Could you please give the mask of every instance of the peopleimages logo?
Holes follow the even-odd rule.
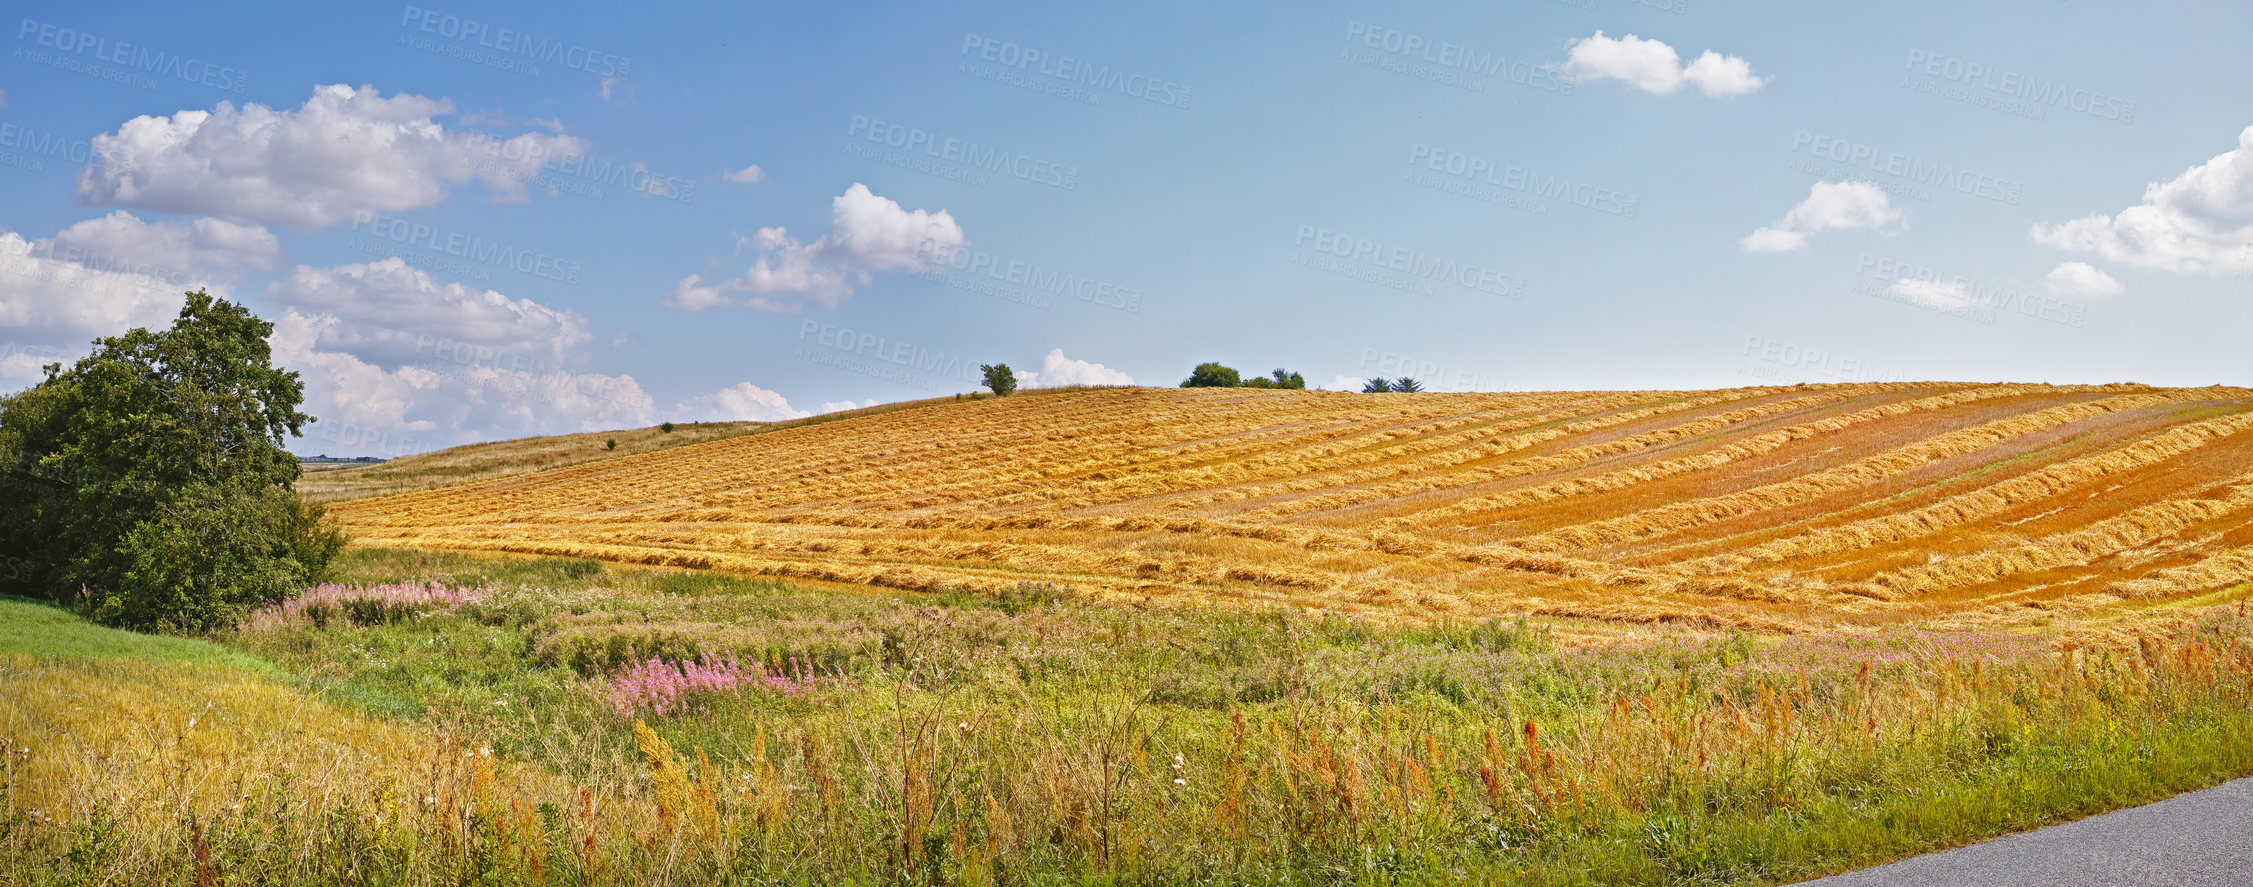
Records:
[[[794,358],[872,376],[923,390],[932,390],[929,379],[972,382],[981,378],[980,371],[962,357],[910,342],[858,331],[834,324],[806,320],[801,322],[797,338],[801,342],[820,346],[827,351],[812,350],[802,346],[794,351]]]
[[[107,291],[112,287],[160,284],[173,287],[191,287],[204,283],[202,276],[146,262],[73,246],[59,246],[52,241],[34,242],[24,256],[43,259],[105,274],[137,277],[138,281],[122,281],[107,279],[90,281],[97,291]]]
[[[404,7],[401,26],[445,39],[469,44],[499,54],[502,60],[520,59],[549,64],[598,76],[624,80],[630,77],[632,58],[561,41],[547,39],[523,31],[502,27],[496,28],[484,22],[409,5]],[[494,65],[537,76],[537,69],[524,70],[519,66]]]
[[[89,140],[75,140],[50,132],[42,132],[14,123],[0,123],[0,149],[18,152],[32,161],[31,166],[36,169],[43,169],[38,159],[64,159],[74,165],[84,165],[92,162],[94,157]]]
[[[926,268],[913,273],[918,277],[945,282],[993,296],[1007,298],[1003,293],[980,290],[965,284],[980,278],[1020,289],[1019,296],[1036,298],[1041,294],[1060,299],[1072,298],[1095,306],[1138,313],[1145,295],[1140,289],[973,249],[925,250],[921,254]],[[1033,301],[1038,307],[1047,308],[1046,301]]]
[[[1080,174],[1078,167],[1049,161],[949,136],[943,136],[918,128],[853,114],[848,127],[848,135],[891,148],[919,154],[929,158],[1066,190],[1075,190]]]
[[[2047,80],[2039,80],[2015,71],[1998,70],[1984,64],[1942,54],[1913,49],[1908,52],[1904,69],[1945,83],[1971,87],[2016,100],[2017,104],[1997,109],[2040,118],[2039,108],[2061,106],[2093,117],[2125,123],[2133,123],[2137,102]],[[1966,96],[1946,96],[1969,101]],[[1987,102],[1970,101],[1984,106]]]
[[[1853,273],[1864,280],[1847,279],[1847,290],[1871,297],[1902,303],[1982,323],[1993,324],[1998,311],[2073,327],[2084,327],[2088,311],[2087,306],[2058,298],[2012,281],[1994,281],[1960,275],[1946,275],[1934,269],[1898,259],[1862,253]]]
[[[1522,60],[1513,62],[1499,53],[1485,53],[1448,41],[1435,42],[1423,36],[1350,19],[1344,36],[1348,44],[1343,58],[1357,63],[1451,85],[1483,91],[1483,84],[1472,78],[1499,78],[1518,85],[1570,96],[1574,84],[1557,77],[1551,69]],[[1403,60],[1426,65],[1403,64]]]
[[[20,21],[18,39],[64,54],[105,63],[124,73],[158,76],[239,94],[247,90],[248,74],[233,68],[212,64],[199,59],[151,49],[143,45],[118,41],[90,32],[25,18]],[[134,80],[130,84],[153,90],[155,83],[143,80]],[[28,59],[60,67],[59,60],[48,58]],[[26,56],[19,48],[18,58]]]
[[[1525,286],[1524,279],[1492,269],[1439,257],[1414,249],[1350,235],[1311,225],[1298,225],[1293,245],[1301,251],[1311,250],[1316,256],[1326,255],[1396,273],[1401,276],[1398,282],[1381,275],[1371,275],[1315,262],[1304,256],[1294,257],[1295,263],[1325,271],[1425,295],[1434,295],[1430,285],[1410,286],[1405,284],[1433,281],[1453,284],[1473,291],[1511,298],[1522,298]]]
[[[1903,152],[1882,150],[1871,145],[1798,129],[1792,141],[1792,151],[1913,184],[1955,191],[1967,195],[2013,205],[2019,204],[2024,187],[2022,183],[1917,157]]]
[[[1858,383],[1904,381],[1906,377],[1899,372],[1827,350],[1805,347],[1785,340],[1748,333],[1741,351],[1744,361],[1739,370],[1746,374],[1777,381],[1797,381],[1801,375],[1813,375],[1844,382]]]
[[[572,284],[578,284],[582,270],[582,263],[561,259],[549,253],[521,250],[508,244],[486,241],[480,238],[363,210],[355,214],[350,230],[376,239],[407,247],[418,247],[442,254],[494,267],[506,268],[537,277]]]
[[[1587,183],[1576,183],[1563,177],[1546,175],[1513,165],[1499,164],[1488,159],[1456,151],[1438,148],[1420,142],[1412,145],[1409,160],[1411,165],[1507,191],[1518,192],[1542,199],[1558,201],[1582,208],[1634,219],[1639,211],[1639,198]]]
[[[1419,358],[1413,355],[1393,352],[1365,346],[1361,352],[1360,371],[1364,373],[1374,372],[1384,376],[1402,375],[1416,378],[1432,390],[1473,391],[1502,389],[1500,380],[1469,370],[1450,370],[1445,364]]]
[[[960,54],[1008,69],[1014,69],[1085,87],[1180,109],[1188,109],[1194,92],[1188,85],[1093,63],[1067,55],[1060,55],[972,33],[965,35]]]

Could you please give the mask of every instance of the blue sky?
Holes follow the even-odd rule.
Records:
[[[2253,235],[2253,105],[2246,9],[2220,4],[1746,4],[1688,0],[1451,4],[1151,5],[1067,11],[1045,5],[667,9],[529,4],[238,6],[15,4],[0,84],[0,388],[29,384],[39,363],[81,355],[89,338],[168,320],[181,288],[211,286],[277,320],[276,355],[305,376],[318,427],[298,451],[388,456],[476,440],[699,419],[773,418],[972,389],[978,362],[1008,362],[1036,381],[1175,384],[1199,361],[1298,370],[1318,386],[1374,375],[1419,375],[1435,390],[1666,388],[1913,379],[2244,384]]]

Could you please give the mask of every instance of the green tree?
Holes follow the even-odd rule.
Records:
[[[9,590],[73,604],[104,623],[133,627],[196,630],[227,624],[246,608],[284,599],[297,588],[322,578],[344,540],[315,505],[302,501],[293,490],[300,463],[281,445],[314,419],[299,411],[303,386],[297,374],[273,368],[267,338],[273,327],[241,307],[198,291],[189,294],[173,326],[161,332],[138,329],[94,342],[94,352],[69,368],[50,364],[43,382],[0,403],[0,470],[35,494],[0,496],[0,545],[38,567],[9,581]]]
[[[1006,363],[981,365],[982,385],[990,389],[998,396],[1008,396],[1017,389],[1018,385],[1012,369]]]
[[[1242,383],[1238,371],[1215,362],[1207,362],[1198,365],[1180,387],[1240,387]]]
[[[1381,377],[1372,377],[1366,381],[1360,393],[1387,393],[1393,390],[1391,380]]]
[[[1300,390],[1305,389],[1305,382],[1303,376],[1295,372],[1290,372],[1283,368],[1278,368],[1272,371],[1271,377],[1277,388]]]
[[[668,421],[663,423],[659,426],[662,433],[669,434],[673,432],[677,426],[672,422]]]
[[[1399,393],[1415,393],[1424,391],[1423,386],[1415,379],[1411,377],[1401,377],[1391,382],[1390,390]]]

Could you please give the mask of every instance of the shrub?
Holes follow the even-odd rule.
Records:
[[[661,424],[660,427],[661,432],[668,434],[672,433],[676,429],[676,425],[672,422],[668,421]]]

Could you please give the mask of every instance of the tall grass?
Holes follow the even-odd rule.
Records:
[[[1650,630],[1595,648],[1562,643],[1541,621],[1458,621],[1403,628],[1292,613],[1116,608],[1046,588],[1007,600],[829,593],[713,576],[690,585],[659,571],[617,570],[577,577],[559,563],[363,551],[351,560],[356,582],[488,586],[486,593],[403,621],[257,621],[229,641],[297,676],[281,681],[227,663],[12,653],[0,662],[0,737],[8,741],[0,819],[0,883],[1044,884],[1049,883],[1777,883],[2114,807],[2253,772],[2253,621],[2241,607],[2214,608],[2122,647],[2077,647],[2035,636],[1922,631],[1778,638]],[[552,657],[555,639],[608,633],[645,657],[613,662]],[[665,706],[615,704],[619,686],[661,678],[682,691]]]

